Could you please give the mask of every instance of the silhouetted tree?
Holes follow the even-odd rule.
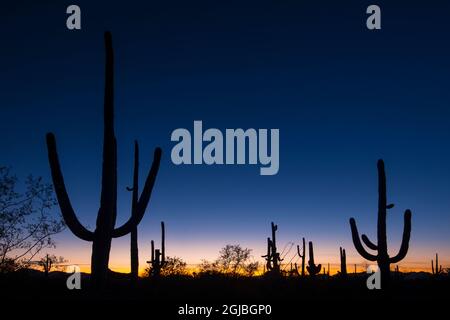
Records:
[[[0,167],[0,272],[13,271],[17,269],[28,265],[35,256],[44,248],[52,248],[56,246],[52,236],[60,232],[64,229],[64,224],[59,214],[52,211],[52,207],[56,205],[56,201],[53,195],[53,189],[51,185],[44,183],[41,177],[36,178],[30,176],[25,180],[24,191],[20,192],[17,189],[18,180],[16,176],[12,175],[9,168],[5,167]]]
[[[242,275],[251,276],[255,274],[259,267],[259,262],[251,262],[251,249],[243,248],[239,245],[227,245],[220,250],[219,257],[213,262],[203,261],[200,267],[200,272],[204,274],[215,274],[215,273],[228,275],[235,276]]]
[[[177,276],[186,275],[187,273],[187,263],[180,258],[178,257],[166,257],[165,260],[166,260],[164,265],[160,270],[160,275],[163,276]],[[148,276],[152,275],[152,270],[151,266],[147,268],[146,267],[144,275]]]
[[[55,255],[51,255],[47,254],[43,257],[42,257],[39,263],[42,267],[46,277],[51,272],[52,268],[57,267],[59,263],[60,264],[67,262],[62,256],[58,257],[55,256]]]

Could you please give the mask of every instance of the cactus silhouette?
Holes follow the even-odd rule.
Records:
[[[165,227],[164,222],[161,222],[161,250],[157,249],[155,249],[154,242],[155,241],[151,240],[151,260],[146,262],[150,264],[151,268],[149,275],[151,275],[156,277],[160,276],[161,270],[164,266],[166,264],[165,253]]]
[[[433,260],[431,260],[432,274],[436,276],[442,273],[442,265],[439,265],[438,254],[436,253],[435,265],[433,264]]]
[[[40,262],[40,263],[42,266],[43,267],[45,276],[47,277],[53,265],[53,261],[51,257],[47,254],[46,254],[45,258],[43,258]]]
[[[344,277],[347,275],[346,257],[346,251],[341,246],[340,249],[340,275]]]
[[[323,270],[323,274],[327,276],[328,278],[330,274],[330,265],[328,262],[327,266],[328,268],[327,270],[324,266]]]
[[[321,264],[315,265],[314,260],[313,242],[309,241],[309,258],[308,265],[306,268],[309,274],[313,277],[317,274],[319,274],[322,268],[322,266]]]
[[[303,278],[305,275],[305,249],[306,251],[305,244],[305,239],[303,236],[302,241],[302,249],[301,251],[299,245],[297,245],[297,253],[301,259],[302,260],[302,264],[301,275]]]
[[[162,152],[160,148],[155,149],[153,162],[141,195],[135,203],[135,207],[129,220],[119,228],[115,228],[117,205],[117,148],[114,130],[113,89],[113,50],[111,33],[105,32],[105,43],[106,58],[105,69],[104,117],[104,135],[101,192],[100,207],[98,211],[95,231],[89,231],[79,221],[74,211],[67,193],[58,157],[54,133],[47,133],[47,141],[48,155],[55,192],[58,200],[62,215],[67,225],[74,235],[83,240],[92,242],[91,271],[92,281],[95,287],[102,287],[107,279],[109,258],[112,239],[124,236],[135,229],[143,217],[151,195],[159,167]],[[135,148],[135,157],[137,157],[137,142]],[[137,175],[135,175],[134,184],[137,184]]]
[[[373,243],[365,234],[361,235],[362,240],[370,250],[378,251],[376,255],[369,253],[363,246],[359,237],[357,226],[354,218],[350,219],[351,232],[354,245],[359,254],[365,259],[371,261],[377,261],[381,274],[381,285],[385,287],[385,288],[389,286],[390,273],[390,263],[397,263],[405,257],[408,251],[411,229],[411,212],[408,208],[404,214],[404,225],[402,241],[400,249],[396,256],[392,257],[389,256],[387,246],[386,223],[387,210],[393,208],[395,204],[387,204],[386,187],[386,178],[383,160],[379,159],[377,164],[378,172],[378,212],[377,235],[377,244]]]
[[[271,221],[271,225],[272,239],[267,237],[267,254],[263,256],[262,257],[266,259],[266,268],[268,272],[271,272],[276,274],[280,273],[280,266],[279,262],[283,261],[280,257],[280,255],[277,251],[276,240],[276,232],[278,228],[279,227],[272,222]]]
[[[137,141],[135,141],[134,150],[134,163],[133,180],[133,184],[131,188],[126,187],[128,191],[132,191],[132,216],[139,217],[139,154],[139,146]],[[138,277],[139,264],[138,245],[138,236],[137,225],[131,229],[130,236],[130,252],[131,274],[132,277],[135,281]]]

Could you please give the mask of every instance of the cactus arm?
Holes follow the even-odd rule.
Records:
[[[136,211],[136,215],[131,215],[130,219],[126,223],[120,227],[113,230],[112,235],[113,238],[121,237],[131,232],[131,230],[137,226],[140,222],[145,214],[145,210],[149,201],[159,168],[160,164],[161,156],[162,152],[160,148],[156,148],[154,154],[154,159],[150,171],[148,175],[141,195],[137,205]]]
[[[361,237],[362,240],[366,246],[370,249],[375,251],[378,250],[378,246],[376,245],[372,242],[370,240],[365,234],[362,234]]]
[[[362,245],[359,235],[355,220],[354,218],[351,218],[350,221],[351,230],[352,234],[352,239],[355,247],[359,254],[365,259],[371,261],[375,261],[377,260],[377,256],[371,254],[366,251]]]
[[[300,251],[300,247],[301,246],[297,245],[297,255],[298,253],[299,257],[303,257]]]
[[[69,228],[74,234],[76,236],[85,241],[93,241],[94,237],[94,233],[86,229],[78,220],[71,204],[65,185],[58,157],[55,137],[53,133],[48,133],[46,137],[47,143],[48,155],[52,178],[55,191],[64,221]]]
[[[396,263],[404,259],[408,251],[409,247],[409,243],[411,231],[411,212],[409,209],[405,211],[404,218],[404,225],[403,236],[401,245],[400,249],[398,253],[395,257],[391,258],[390,259],[390,263]]]

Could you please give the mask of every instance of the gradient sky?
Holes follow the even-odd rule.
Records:
[[[316,262],[338,262],[339,246],[346,246],[349,264],[364,261],[353,248],[348,220],[350,216],[356,217],[360,231],[374,238],[376,234],[377,189],[376,160],[382,157],[386,162],[389,200],[397,205],[388,216],[389,245],[393,254],[397,252],[403,226],[403,211],[409,207],[413,213],[411,247],[403,265],[428,267],[435,252],[439,252],[444,265],[450,263],[450,153],[450,60],[449,29],[450,3],[442,1],[309,1],[212,1],[117,2],[67,1],[26,1],[1,5],[0,96],[0,165],[10,165],[20,178],[30,173],[50,179],[44,135],[50,130],[56,134],[61,164],[72,203],[82,223],[93,228],[99,204],[102,132],[104,52],[103,31],[112,30],[115,55],[116,134],[118,139],[119,177],[118,226],[130,216],[131,193],[125,190],[132,180],[133,139],[138,139],[141,147],[141,178],[145,175],[151,163],[154,146],[161,146],[164,152],[161,168],[147,213],[139,227],[141,268],[150,255],[150,239],[156,239],[159,246],[159,221],[166,221],[168,255],[181,257],[190,263],[214,258],[221,247],[228,243],[237,243],[253,249],[256,260],[264,253],[271,220],[279,224],[278,245],[281,249],[289,242],[299,242],[302,236],[315,243]],[[172,130],[183,127],[192,131],[193,120],[202,120],[204,128],[280,128],[280,170],[277,176],[259,176],[259,166],[174,166],[170,159]],[[54,253],[63,255],[73,263],[89,264],[91,245],[66,232],[57,236],[58,246]],[[129,266],[129,236],[113,241],[110,266],[121,270]],[[374,2],[382,8],[382,30],[372,32],[365,29],[366,7]],[[82,31],[66,30],[66,6],[77,3],[82,9]]]

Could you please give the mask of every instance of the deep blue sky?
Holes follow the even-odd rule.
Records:
[[[383,158],[386,162],[389,198],[397,206],[389,215],[392,253],[398,250],[404,208],[411,208],[413,213],[413,233],[409,261],[427,263],[435,251],[450,255],[450,152],[449,148],[450,128],[450,46],[448,41],[450,4],[444,1],[339,1],[210,1],[118,2],[66,1],[37,3],[1,4],[0,106],[0,165],[10,165],[21,178],[29,172],[50,179],[45,143],[45,132],[55,131],[64,175],[73,205],[83,223],[94,227],[99,200],[101,157],[104,54],[103,31],[112,30],[115,54],[116,133],[119,147],[119,224],[129,217],[130,195],[124,188],[131,183],[133,139],[138,139],[141,146],[141,177],[151,164],[153,148],[158,145],[164,149],[163,161],[149,209],[140,227],[141,259],[145,260],[151,238],[159,238],[158,221],[165,220],[168,232],[168,253],[180,256],[191,262],[198,262],[201,257],[210,258],[226,243],[239,243],[254,249],[255,258],[263,254],[271,220],[278,222],[280,246],[304,236],[315,242],[319,262],[336,261],[339,246],[344,245],[355,262],[362,261],[353,249],[348,222],[350,216],[357,218],[360,230],[372,236],[376,235],[376,159]],[[280,170],[277,176],[259,176],[259,166],[175,166],[170,162],[171,132],[180,126],[192,130],[193,120],[203,120],[204,128],[280,128]],[[89,245],[66,232],[60,236],[60,252],[75,262],[89,261]],[[70,31],[65,28],[66,6],[77,3],[82,9],[82,31]],[[366,6],[378,3],[382,10],[382,31],[370,31],[365,28]],[[127,238],[115,242],[112,260],[127,267]],[[80,260],[68,249],[83,252]]]

